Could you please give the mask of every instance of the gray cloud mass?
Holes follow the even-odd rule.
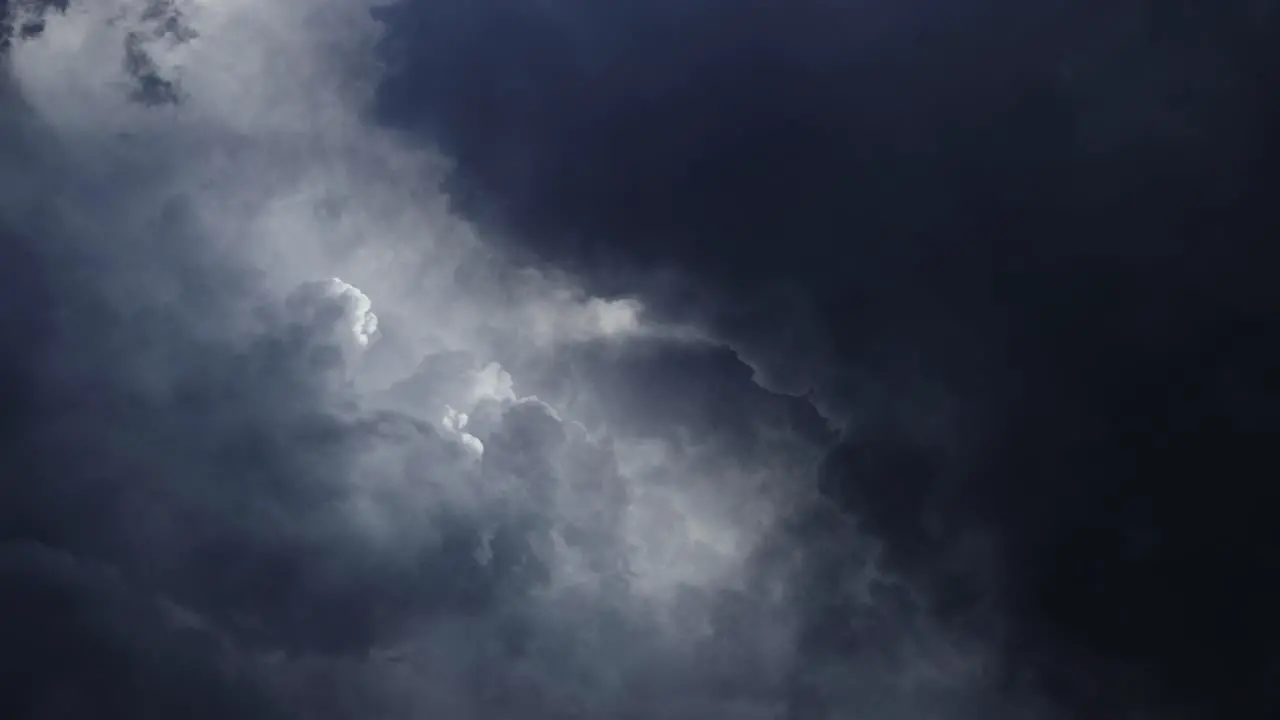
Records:
[[[970,2],[962,12],[922,3],[624,3],[367,0],[0,0],[0,685],[0,716],[8,718],[604,718],[845,720],[1263,717],[1276,704],[1268,575],[1270,485],[1230,480],[1216,497],[1173,476],[1226,472],[1198,454],[1166,458],[1166,441],[1250,459],[1269,425],[1267,291],[1243,222],[1221,230],[1228,250],[1202,252],[1192,231],[1165,247],[1129,233],[1073,241],[1133,188],[1065,194],[1125,151],[1149,158],[1185,149],[1173,171],[1138,170],[1202,204],[1254,209],[1255,177],[1242,171],[1270,114],[1239,69],[1266,57],[1152,42],[1151,64],[1105,65],[1138,36],[1121,12],[1103,31],[1071,3]],[[1052,208],[1070,208],[1059,228],[1018,246]],[[1180,85],[1168,67],[1183,63],[1208,80]],[[1271,23],[1270,3],[1253,3],[1251,23]],[[1205,661],[1173,635],[1217,655]]]

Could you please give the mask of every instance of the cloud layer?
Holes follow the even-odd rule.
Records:
[[[4,717],[487,718],[855,718],[1262,717],[1275,704],[1269,462],[1272,288],[1263,185],[1276,106],[1263,91],[1270,3],[1232,4],[1192,23],[1175,12],[978,1],[952,11],[921,2],[757,4],[323,0],[120,0],[61,3],[0,3],[0,383],[0,672],[19,681],[0,695]]]
[[[197,717],[774,717],[794,714],[840,690],[835,661],[810,664],[804,644],[810,558],[796,522],[815,506],[815,473],[830,431],[807,403],[760,389],[736,356],[690,324],[653,317],[637,298],[593,295],[566,274],[520,266],[455,213],[438,185],[449,165],[426,145],[369,122],[369,102],[379,74],[372,47],[382,31],[363,2],[122,2],[7,6],[7,19],[20,23],[4,56],[3,224],[4,472],[0,554],[6,675],[22,680],[3,695],[6,717]],[[942,702],[894,684],[917,671],[914,656],[894,662],[865,661],[877,693],[906,708]],[[872,583],[870,547],[839,566],[843,583]],[[969,692],[971,683],[947,676],[924,681],[944,695]]]

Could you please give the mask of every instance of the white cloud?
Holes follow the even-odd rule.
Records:
[[[335,342],[341,345],[364,348],[370,344],[377,330],[378,319],[372,310],[372,302],[362,291],[337,277],[303,284],[290,295],[287,302],[293,310],[312,322],[332,323]]]

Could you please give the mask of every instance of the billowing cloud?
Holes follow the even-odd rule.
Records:
[[[523,265],[510,246],[482,235],[440,187],[451,161],[410,137],[371,121],[372,99],[382,73],[373,48],[384,32],[364,1],[300,0],[277,3],[120,1],[22,8],[4,56],[0,153],[1,308],[5,405],[0,442],[0,582],[6,587],[4,669],[23,682],[3,697],[5,717],[395,717],[773,717],[806,714],[794,694],[833,699],[844,668],[807,650],[809,543],[796,529],[799,516],[816,503],[817,468],[831,434],[807,403],[761,390],[744,364],[693,323],[652,312],[638,296],[585,288],[571,273]],[[917,665],[888,666],[869,657],[893,703],[915,690],[893,684]],[[838,567],[852,584],[873,561],[868,553]]]
[[[1260,228],[1275,227],[1262,187],[1276,107],[1257,80],[1271,61],[1260,31],[1273,19],[1260,4],[1229,3],[1192,29],[1175,11],[1096,10],[984,0],[950,10],[928,4],[539,3],[349,0],[117,0],[65,2],[0,2],[0,477],[0,669],[21,681],[0,695],[4,717],[487,718],[989,718],[1265,716],[1273,674],[1271,487],[1265,469],[1274,294]]]

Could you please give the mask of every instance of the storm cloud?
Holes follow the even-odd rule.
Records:
[[[380,47],[391,71],[376,97],[381,119],[422,137],[457,163],[445,185],[463,212],[534,265],[568,268],[597,292],[635,294],[658,316],[694,324],[738,353],[764,387],[810,400],[843,434],[820,471],[821,492],[884,542],[884,562],[920,586],[935,617],[999,638],[1005,664],[1061,708],[1091,716],[1133,713],[1264,716],[1275,709],[1274,594],[1273,459],[1275,368],[1274,206],[1264,189],[1276,184],[1276,6],[1270,2],[1184,3],[967,2],[959,3],[495,2],[400,3],[382,12],[390,30]],[[823,625],[829,636],[855,612]]]
[[[373,48],[383,31],[362,3],[301,2],[278,4],[120,2],[61,6],[8,4],[3,123],[4,339],[3,580],[8,717],[336,717],[729,717],[778,715],[809,670],[797,661],[799,546],[785,528],[798,507],[814,502],[813,480],[829,431],[808,404],[761,390],[743,364],[694,325],[653,317],[637,297],[595,295],[564,272],[521,266],[456,213],[439,187],[450,163],[423,143],[372,123],[367,114],[381,73]]]
[[[836,3],[290,0],[119,0],[68,2],[0,2],[0,615],[5,717],[486,718],[855,718],[1264,717],[1276,709],[1274,459],[1265,444],[1276,429],[1271,235],[1277,219],[1262,189],[1274,173],[1272,3],[1230,3],[1194,14],[1181,3]]]

